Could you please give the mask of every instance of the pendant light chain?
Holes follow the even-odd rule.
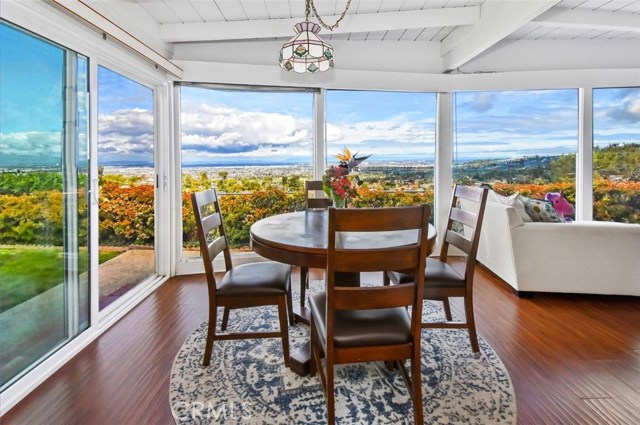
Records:
[[[313,0],[306,0],[306,7],[307,5],[306,14],[308,21],[309,9],[309,4],[310,4],[314,14],[321,26],[328,30],[332,31],[333,29],[337,28],[339,24],[344,18],[351,4],[351,0],[347,1],[345,9],[337,20],[333,25],[327,25],[322,19],[318,13],[315,6]]]
[[[305,17],[305,21],[308,21],[309,16],[311,11],[310,10],[310,1],[312,0],[306,0]]]

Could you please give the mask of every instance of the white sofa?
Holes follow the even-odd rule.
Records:
[[[640,225],[602,222],[547,223],[535,222],[524,222],[514,207],[494,202],[487,202],[477,258],[479,262],[505,281],[520,295],[527,295],[531,292],[549,292],[640,296]]]

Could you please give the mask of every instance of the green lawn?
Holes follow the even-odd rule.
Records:
[[[63,282],[63,252],[61,247],[8,247],[0,247],[0,313],[5,311]],[[122,251],[109,250],[99,253],[99,264],[119,255]],[[80,273],[87,271],[87,249],[81,249],[79,256]]]

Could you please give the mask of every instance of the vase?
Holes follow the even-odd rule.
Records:
[[[348,196],[347,198],[343,198],[332,191],[331,193],[331,197],[333,202],[333,206],[337,208],[347,208],[348,206]]]

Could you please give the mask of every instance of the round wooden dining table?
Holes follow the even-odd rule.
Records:
[[[253,224],[250,229],[251,248],[258,254],[270,260],[307,268],[326,268],[328,232],[328,213],[326,209],[288,213],[272,216],[262,219]],[[394,232],[373,239],[364,235],[349,235],[345,243],[352,247],[360,245],[364,247],[384,247],[401,245],[405,240],[408,244],[414,241],[417,235],[416,231]],[[305,377],[309,369],[310,349],[308,343],[300,349],[291,353],[291,370]],[[302,296],[300,305],[294,305],[294,314],[297,320],[309,324],[309,310],[304,307],[304,300]],[[434,226],[429,224],[427,238],[429,242],[428,253],[431,253],[436,237],[436,231]],[[304,293],[305,278],[301,275],[301,294]],[[348,280],[353,281],[353,275]]]
[[[250,229],[251,247],[257,253],[266,258],[287,264],[311,268],[326,268],[326,262],[328,230],[328,213],[326,209],[287,213],[268,217],[254,223]],[[345,244],[355,248],[359,245],[369,248],[396,246],[401,244],[405,241],[415,242],[416,231],[383,233],[374,240],[365,234],[361,237],[355,234],[347,236]],[[428,250],[430,254],[436,235],[435,226],[429,224],[427,238],[431,244]]]

